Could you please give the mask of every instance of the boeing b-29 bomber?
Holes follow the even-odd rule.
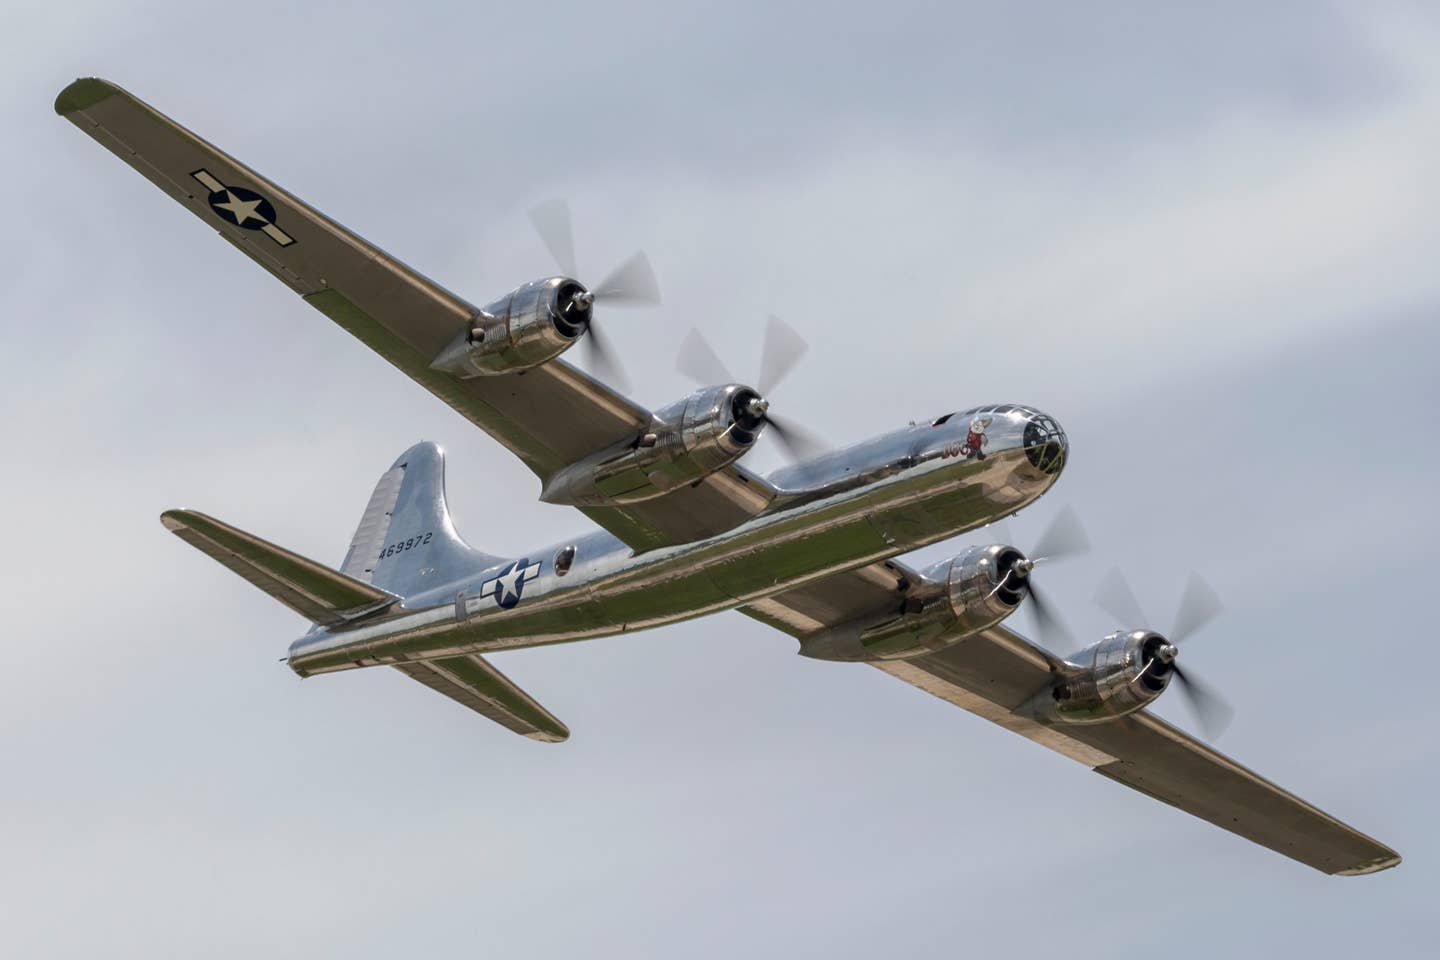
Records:
[[[657,300],[649,263],[639,254],[593,288],[577,280],[567,213],[549,204],[532,214],[564,274],[529,282],[484,307],[476,307],[419,274],[123,90],[103,80],[82,78],[60,92],[55,110],[188,209],[310,304],[517,455],[540,478],[544,502],[573,505],[602,529],[514,557],[489,556],[460,539],[446,510],[441,449],[423,442],[402,453],[379,479],[338,571],[197,512],[171,509],[160,518],[167,528],[313,623],[290,647],[288,663],[300,676],[389,666],[514,731],[543,742],[567,739],[566,726],[484,659],[492,651],[612,636],[734,608],[797,639],[803,656],[870,665],[1082,763],[1110,778],[1329,874],[1367,874],[1399,864],[1398,854],[1229,759],[1144,709],[1174,684],[1191,695],[1202,721],[1221,722],[1226,708],[1179,665],[1180,641],[1214,617],[1219,603],[1203,581],[1192,577],[1169,635],[1147,628],[1124,581],[1113,577],[1101,593],[1121,628],[1063,657],[1011,630],[1007,619],[1026,601],[1043,627],[1056,621],[1032,581],[1039,561],[1083,546],[1083,532],[1065,511],[1030,553],[1003,542],[974,547],[921,571],[894,558],[1014,514],[1050,490],[1067,463],[1067,439],[1055,418],[1029,406],[998,403],[927,421],[827,454],[771,411],[769,394],[804,348],[792,330],[772,318],[757,386],[735,382],[703,339],[692,334],[681,367],[708,385],[658,411],[646,410],[560,358],[579,342],[592,352],[591,368],[615,382],[614,354],[599,336],[597,305]],[[739,463],[767,431],[785,443],[794,463],[763,477]]]

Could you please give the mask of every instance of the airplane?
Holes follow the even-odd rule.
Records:
[[[482,309],[442,288],[122,89],[104,80],[85,77],[61,90],[54,109],[155,184],[331,320],[513,452],[541,480],[541,501],[574,506],[600,529],[512,557],[488,555],[460,538],[447,511],[442,450],[430,441],[406,449],[380,477],[338,570],[194,510],[167,510],[162,525],[312,623],[289,647],[287,663],[299,677],[386,665],[521,735],[549,743],[568,739],[567,726],[485,659],[491,652],[624,634],[733,609],[795,638],[806,657],[870,665],[1148,795],[1327,874],[1362,876],[1398,865],[1398,853],[1261,777],[1145,709],[1173,684],[1190,694],[1203,725],[1218,726],[1228,708],[1178,662],[1181,644],[1220,610],[1214,592],[1193,575],[1168,635],[1148,628],[1123,577],[1110,576],[1099,599],[1120,626],[1096,642],[1063,657],[1011,629],[1007,619],[1026,601],[1048,641],[1059,621],[1032,581],[1038,565],[1085,547],[1083,529],[1067,509],[1028,553],[1006,542],[974,546],[921,571],[897,560],[903,553],[999,522],[1036,501],[1058,481],[1070,451],[1059,421],[1034,407],[1003,402],[936,417],[839,450],[825,451],[770,410],[769,394],[805,348],[795,331],[771,318],[758,386],[737,383],[698,333],[687,338],[680,367],[707,385],[668,406],[650,412],[559,356],[583,342],[597,373],[619,369],[595,322],[596,304],[653,304],[659,298],[648,262],[639,254],[592,288],[577,281],[567,210],[552,203],[531,214],[564,274],[525,283]],[[739,463],[766,432],[784,442],[793,463],[762,477]]]

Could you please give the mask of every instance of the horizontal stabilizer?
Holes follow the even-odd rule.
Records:
[[[396,669],[444,695],[521,735],[544,742],[560,742],[569,738],[568,728],[481,656],[469,655],[429,661],[418,661],[395,664]]]
[[[388,607],[398,599],[394,595],[275,545],[199,512],[187,510],[170,510],[161,515],[162,524],[176,535],[315,624],[328,627],[340,626],[357,618]]]

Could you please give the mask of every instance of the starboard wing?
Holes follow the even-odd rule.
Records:
[[[388,254],[120,88],[102,79],[77,79],[59,94],[54,109],[216,230],[234,246],[371,349],[511,450],[543,481],[563,467],[601,449],[637,437],[651,421],[650,412],[558,358],[519,374],[458,379],[430,368],[433,361],[478,312],[477,308]],[[650,501],[618,507],[585,508],[586,515],[638,550],[691,540],[728,530],[762,510],[774,494],[763,481],[733,465],[699,482]]]

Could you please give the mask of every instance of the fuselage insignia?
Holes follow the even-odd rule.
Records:
[[[541,565],[539,561],[532,563],[527,558],[517,560],[498,576],[484,582],[479,593],[480,597],[492,596],[498,606],[507,609],[512,608],[519,603],[525,584],[539,576]]]

